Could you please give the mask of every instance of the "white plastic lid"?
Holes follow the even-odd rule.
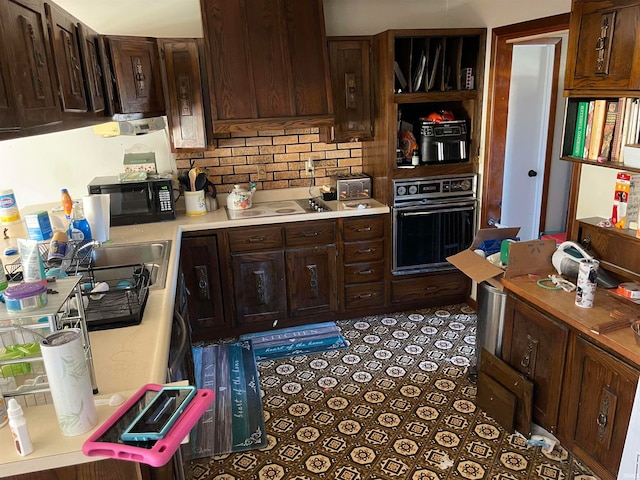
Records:
[[[23,416],[23,412],[22,408],[14,398],[10,398],[8,401],[7,408],[7,414],[9,419],[19,418],[19,417]]]
[[[9,195],[14,193],[13,189],[0,189],[0,195]]]

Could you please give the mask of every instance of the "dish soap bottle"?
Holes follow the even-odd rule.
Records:
[[[24,417],[22,408],[14,398],[9,398],[7,412],[9,420],[9,425],[14,443],[18,453],[22,456],[26,456],[33,452],[33,447],[28,430],[26,419]]]
[[[76,241],[87,241],[92,239],[90,225],[87,219],[85,218],[83,210],[80,205],[76,205],[73,209],[72,221],[70,226],[69,233],[69,239]]]

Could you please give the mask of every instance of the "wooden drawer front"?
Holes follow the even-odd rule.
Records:
[[[357,241],[378,238],[382,238],[384,235],[384,216],[364,216],[366,217],[359,218],[345,219],[343,225],[343,239],[346,241]]]
[[[392,301],[394,304],[401,303],[415,303],[423,300],[427,301],[431,298],[450,296],[455,296],[468,294],[470,290],[470,282],[468,278],[462,274],[457,272],[449,274],[436,274],[423,277],[398,280],[392,282]]]
[[[326,245],[335,243],[335,221],[313,221],[311,222],[302,222],[285,226],[285,242],[288,247]]]
[[[384,261],[379,261],[377,262],[370,262],[346,265],[344,268],[344,278],[345,284],[354,284],[375,282],[382,281],[384,276]]]
[[[382,260],[384,252],[384,240],[380,240],[364,242],[344,243],[344,264],[363,262]]]
[[[349,286],[345,287],[345,309],[355,309],[367,307],[378,307],[384,305],[384,286],[382,282],[377,283]]]
[[[281,227],[276,226],[272,227],[252,228],[245,228],[228,231],[228,238],[229,248],[231,252],[245,252],[262,251],[280,248],[282,247],[282,240]]]

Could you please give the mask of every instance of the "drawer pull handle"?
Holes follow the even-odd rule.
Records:
[[[260,237],[251,237],[246,241],[249,243],[260,243],[265,241],[267,237],[263,236],[258,236]]]
[[[210,292],[208,280],[208,269],[206,265],[198,265],[194,267],[198,284],[198,300],[210,300]]]
[[[356,250],[355,254],[368,254],[373,253],[377,250],[374,248],[369,248],[361,250]]]
[[[252,272],[254,277],[254,282],[256,298],[256,303],[259,305],[266,305],[266,273],[262,270],[257,270]]]
[[[316,231],[316,232],[303,233],[301,236],[304,237],[317,237],[319,234],[320,233]]]
[[[607,415],[601,412],[600,412],[597,417],[596,422],[598,426],[602,429],[604,429],[607,424]]]
[[[357,233],[364,232],[369,232],[373,229],[369,226],[367,227],[359,228],[355,229],[355,232],[359,232]]]
[[[368,270],[360,271],[356,272],[356,274],[361,275],[369,275],[373,273],[373,270],[369,269]]]
[[[365,294],[361,294],[356,297],[359,299],[364,299],[373,297],[375,295],[372,293],[369,293]]]
[[[311,296],[316,299],[319,295],[319,291],[318,270],[317,265],[313,264],[305,265],[309,276],[309,285]]]

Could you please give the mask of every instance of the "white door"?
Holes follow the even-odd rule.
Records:
[[[551,100],[555,49],[554,45],[540,44],[514,45],[513,50],[505,156],[501,216],[501,225],[506,226],[522,227],[519,234],[520,240],[538,239],[540,222],[544,172],[548,133],[549,117],[551,113]]]

